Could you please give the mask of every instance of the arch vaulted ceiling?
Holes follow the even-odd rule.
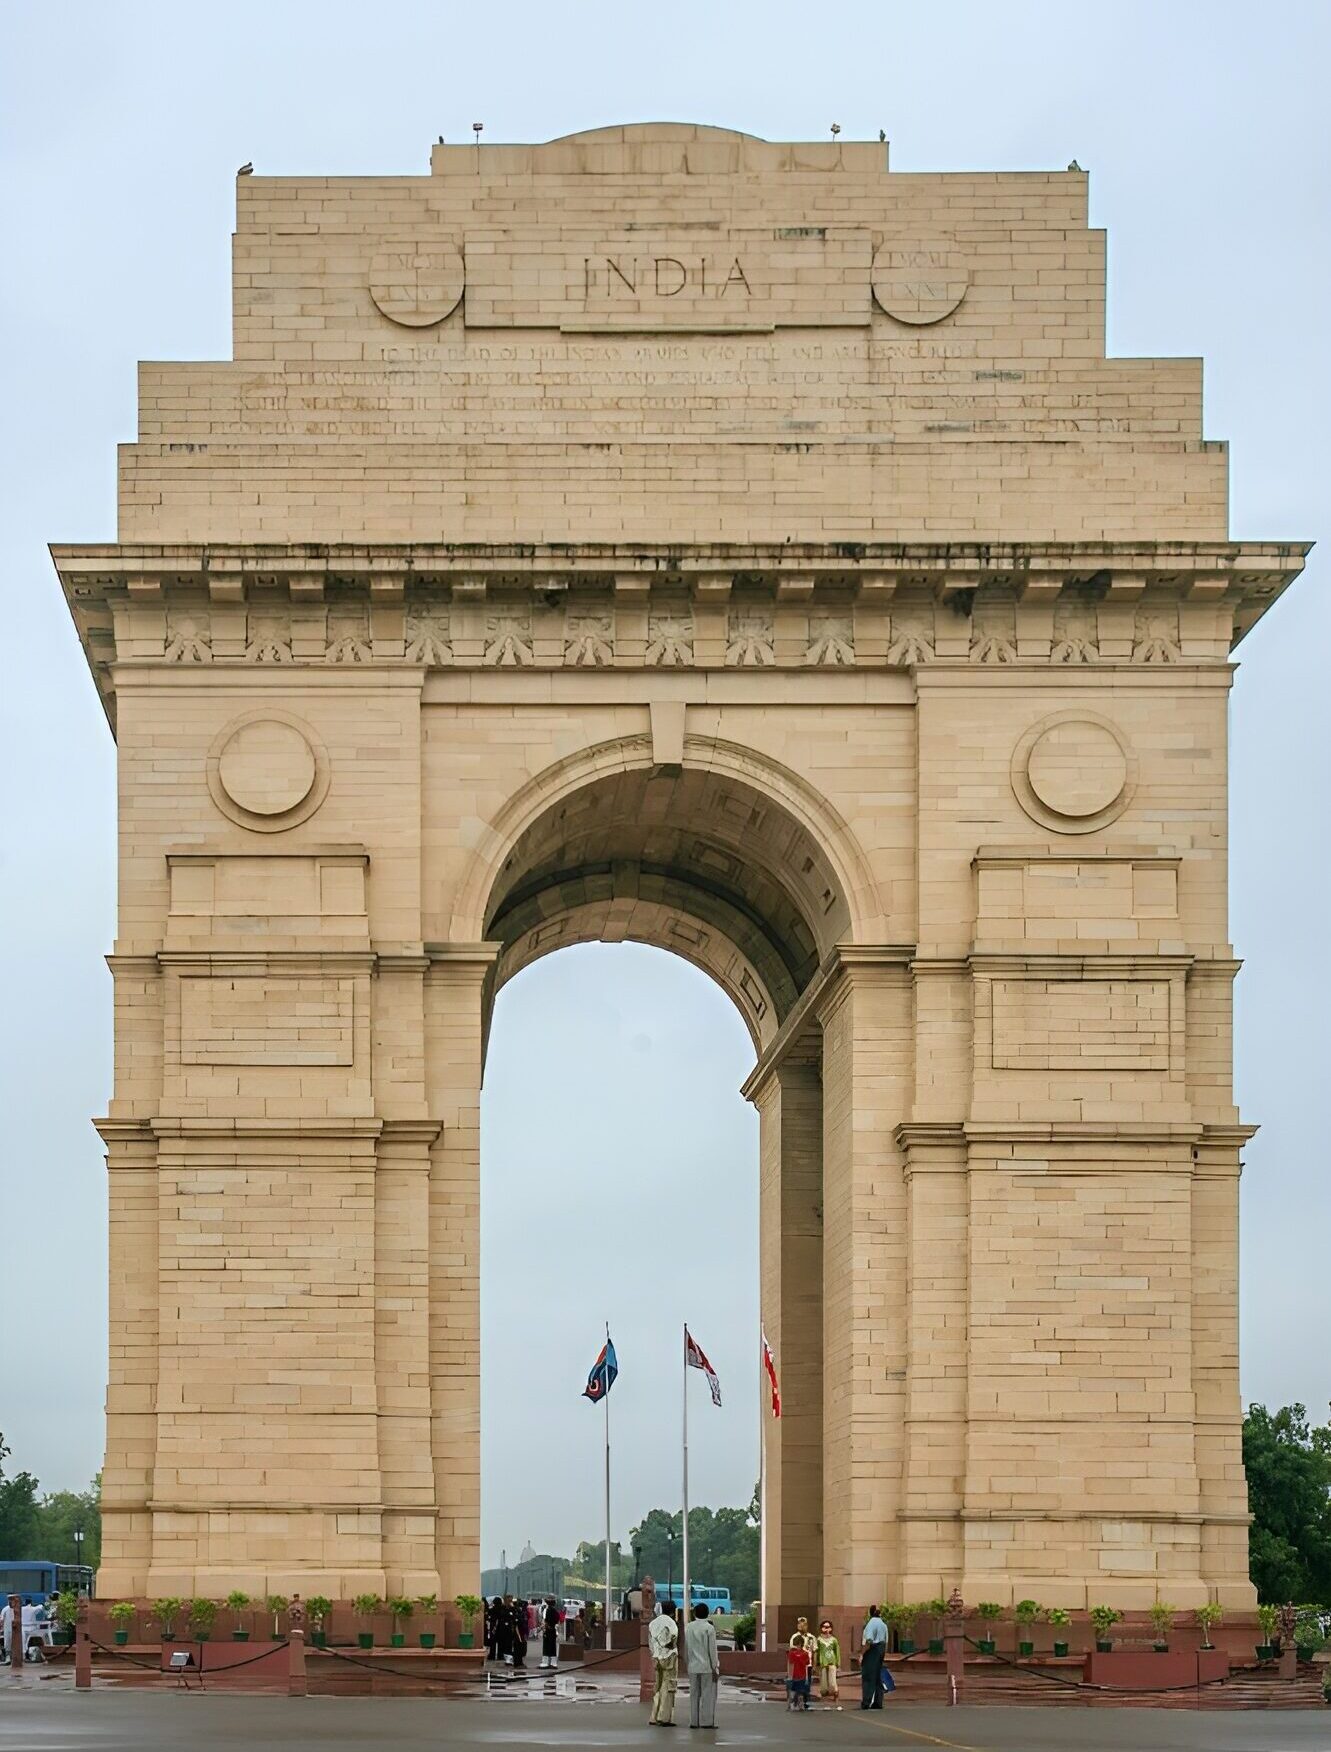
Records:
[[[592,781],[548,808],[521,833],[496,878],[487,911],[486,938],[502,944],[494,989],[539,957],[575,942],[635,940],[673,950],[711,975],[734,1000],[759,1050],[769,1041],[826,956],[850,927],[849,905],[826,855],[792,814],[733,775],[694,769],[669,771],[658,768],[616,772]]]

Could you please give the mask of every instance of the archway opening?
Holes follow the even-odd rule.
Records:
[[[691,1496],[694,1507],[748,1506],[757,1475],[759,1434],[754,1365],[759,1316],[758,1115],[738,1091],[756,1056],[744,1021],[711,982],[678,956],[644,945],[588,943],[530,966],[502,991],[495,1010],[481,1113],[481,1548],[483,1569],[494,1584],[507,1568],[514,1591],[542,1586],[535,1568],[517,1565],[524,1551],[575,1560],[580,1545],[604,1539],[603,1410],[580,1396],[609,1322],[622,1371],[609,1397],[612,1467],[611,1536],[631,1563],[630,1531],[654,1509],[679,1511],[682,1323],[687,1319],[722,1379],[722,1408],[714,1409],[699,1378],[691,1381]]]
[[[785,1357],[799,1412],[767,1441],[769,1603],[796,1576],[800,1598],[816,1598],[821,1570],[822,1469],[821,1052],[818,1024],[801,1001],[835,947],[853,934],[851,903],[832,851],[836,826],[809,815],[780,771],[724,765],[734,752],[687,739],[682,767],[649,766],[634,750],[574,785],[556,779],[545,803],[530,799],[492,860],[483,934],[499,951],[486,988],[487,1067],[482,1106],[482,1562],[494,1585],[496,1564],[542,1542],[522,1514],[564,1540],[603,1538],[603,1459],[597,1409],[578,1397],[611,1320],[643,1359],[637,1388],[627,1389],[628,1357],[612,1398],[612,1449],[619,1416],[641,1421],[640,1450],[626,1439],[612,1509],[612,1539],[621,1539],[648,1508],[679,1505],[682,1326],[685,1320],[720,1370],[724,1358],[737,1419],[700,1398],[689,1442],[718,1443],[715,1467],[694,1475],[690,1508],[720,1490],[732,1505],[749,1503],[757,1471],[760,1317]],[[776,1042],[789,1067],[763,1074],[759,1118],[745,1112],[738,1086]],[[679,962],[705,973],[732,1002],[695,1013],[703,987]],[[649,1062],[654,1029],[684,1056]],[[614,997],[598,980],[622,944]],[[488,1042],[494,1017],[514,1038]]]

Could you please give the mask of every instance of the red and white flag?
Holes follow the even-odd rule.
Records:
[[[686,1365],[701,1370],[706,1375],[713,1404],[719,1408],[722,1403],[719,1380],[714,1369],[686,1327],[685,1331],[686,1345]]]
[[[763,1331],[762,1336],[762,1349],[763,1363],[770,1385],[772,1415],[779,1420],[781,1413],[781,1402],[779,1385],[774,1355]]]

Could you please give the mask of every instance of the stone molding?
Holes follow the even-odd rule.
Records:
[[[166,668],[322,670],[341,685],[369,671],[525,670],[692,669],[754,673],[978,668],[992,674],[1033,669],[1078,676],[1097,666],[1158,671],[1181,665],[1225,666],[1232,647],[1302,568],[1304,544],[1200,542],[1064,544],[717,544],[686,549],[608,545],[195,546],[134,544],[54,547],[52,551],[88,659],[110,711],[117,664]]]

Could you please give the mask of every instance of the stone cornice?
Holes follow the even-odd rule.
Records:
[[[756,1100],[770,1077],[776,1072],[808,1029],[820,1024],[827,1005],[842,983],[845,974],[856,969],[891,967],[909,970],[914,954],[913,945],[881,944],[843,944],[832,949],[795,1003],[739,1091],[749,1101]]]
[[[129,543],[54,547],[52,551],[87,657],[109,709],[117,683],[189,685],[206,669],[216,686],[233,669],[255,676],[294,667],[332,687],[423,686],[425,675],[490,670],[520,678],[534,673],[731,672],[761,681],[776,674],[902,672],[945,685],[1081,684],[1098,667],[1125,671],[1144,686],[1227,685],[1229,650],[1302,567],[1305,544],[1113,541],[1074,543],[575,544],[211,545]]]

